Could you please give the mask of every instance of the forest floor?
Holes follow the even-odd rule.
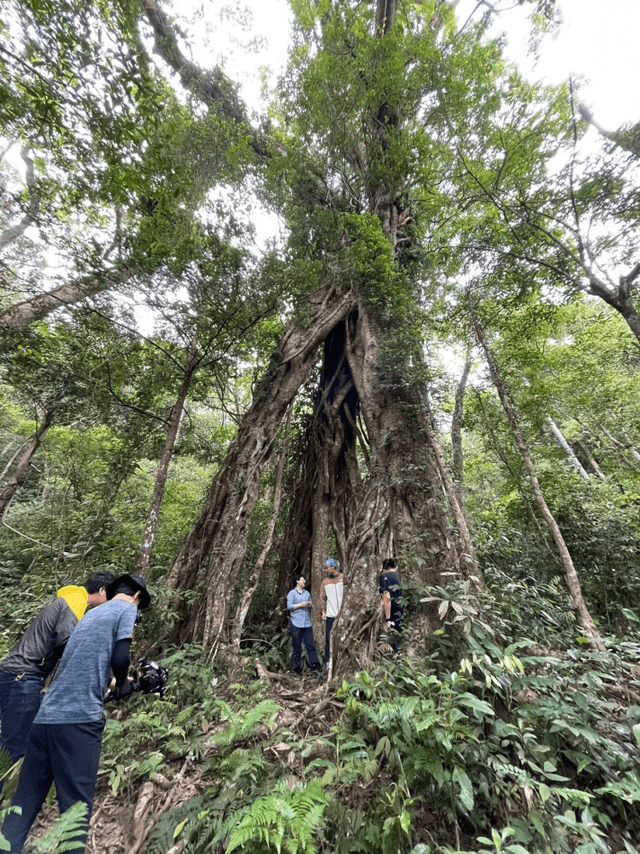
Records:
[[[189,762],[180,757],[169,757],[163,773],[152,774],[150,779],[140,785],[125,786],[114,795],[105,774],[99,775],[85,854],[144,854],[148,833],[161,816],[171,808],[187,802],[210,785],[210,776],[201,773],[200,768],[211,751],[206,748],[199,760]],[[291,673],[272,673],[257,664],[257,676],[269,685],[269,697],[282,708],[270,730],[265,727],[250,739],[254,748],[262,735],[265,741],[265,753],[271,753],[274,761],[285,764],[289,770],[289,785],[293,789],[302,778],[304,764],[327,753],[327,745],[320,741],[313,745],[309,754],[303,758],[298,749],[300,741],[327,736],[331,727],[341,715],[345,705],[334,698],[335,683],[329,686],[325,677],[319,678],[307,671],[300,678]],[[32,829],[30,839],[41,837],[55,824],[59,814],[56,804],[44,806]],[[224,726],[216,722],[202,735],[205,740]],[[111,710],[109,714],[119,720],[126,715],[126,707]],[[274,737],[280,729],[287,731],[288,740],[273,743]],[[177,843],[167,854],[180,854],[186,843],[182,841]],[[233,693],[228,689],[220,693],[229,701],[233,700]],[[31,850],[27,843],[25,854]]]
[[[230,656],[207,666],[194,650],[177,649],[165,661],[172,668],[167,698],[138,695],[110,708],[86,854],[181,854],[185,849],[212,854],[222,850],[229,836],[228,815],[238,824],[250,806],[276,792],[284,801],[318,782],[332,798],[320,834],[322,851],[350,850],[383,851],[389,854],[421,848],[442,851],[495,851],[479,844],[489,834],[518,833],[522,842],[494,850],[636,854],[640,798],[640,667],[634,643],[626,659],[581,648],[555,652],[532,645],[516,667],[505,653],[460,660],[457,671],[446,658],[435,672],[433,658],[383,655],[374,671],[355,674],[348,682],[268,670],[257,658]],[[56,806],[47,806],[34,825],[32,837],[41,837],[53,827],[49,845],[38,854],[57,853],[55,834]],[[367,848],[349,846],[368,833]],[[460,801],[455,813],[450,808],[452,794]],[[434,781],[425,783],[425,766]],[[252,850],[248,841],[236,850]],[[267,851],[266,841],[253,850]]]

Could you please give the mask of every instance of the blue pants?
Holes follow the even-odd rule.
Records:
[[[41,700],[41,693],[44,683],[44,679],[38,676],[25,674],[21,678],[17,679],[15,674],[0,672],[0,721],[1,725],[0,744],[9,754],[12,763],[24,756],[31,726],[39,708]]]
[[[300,673],[302,669],[301,664],[301,657],[302,643],[304,642],[310,667],[313,670],[320,670],[319,661],[314,643],[312,627],[301,628],[290,623],[290,631],[292,639],[293,651],[293,660],[295,672]]]
[[[327,666],[330,659],[330,635],[331,631],[335,618],[336,617],[326,617],[325,626],[325,652],[324,657],[325,667]]]
[[[86,825],[78,831],[77,846],[68,851],[83,852],[94,795],[100,756],[104,721],[99,721],[70,724],[33,724],[13,804],[22,808],[22,814],[10,813],[4,821],[2,832],[11,845],[11,854],[20,854],[31,827],[54,781],[59,808],[62,813],[79,801],[87,805]]]

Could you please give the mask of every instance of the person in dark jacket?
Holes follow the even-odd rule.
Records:
[[[88,607],[94,607],[106,602],[106,588],[116,577],[110,572],[99,572],[89,577],[82,586],[69,585],[58,590],[57,598],[43,609],[33,620],[18,642],[0,663],[0,746],[8,752],[13,763],[24,755],[26,743],[30,728],[40,705],[42,691],[45,680],[52,671],[60,658],[74,628]]]
[[[21,808],[21,814],[11,812],[4,821],[2,833],[9,842],[11,854],[20,854],[29,830],[54,782],[61,814],[78,802],[87,805],[85,820],[68,851],[83,852],[96,784],[104,725],[103,704],[111,668],[115,678],[117,700],[133,690],[127,677],[130,660],[130,646],[138,612],[151,603],[144,579],[137,575],[125,574],[115,579],[106,589],[107,602],[84,617],[73,632],[67,644],[54,679],[43,700],[30,732],[14,803]]]
[[[398,650],[402,626],[403,606],[401,601],[402,589],[395,559],[390,558],[383,560],[382,571],[379,577],[379,590],[381,597],[385,619],[390,638],[390,643],[394,651]]]

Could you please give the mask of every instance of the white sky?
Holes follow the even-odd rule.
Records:
[[[540,57],[535,67],[531,68],[531,61],[527,59],[526,28],[515,21],[523,17],[518,10],[505,13],[497,25],[509,30],[509,51],[527,75],[535,79],[544,79],[551,83],[559,83],[573,74],[587,78],[588,84],[582,91],[582,98],[592,110],[597,121],[608,130],[613,130],[623,123],[640,121],[640,56],[637,43],[640,33],[640,0],[559,0],[563,19],[560,29],[555,37],[547,36],[541,47]],[[507,21],[513,15],[513,24]],[[463,0],[465,4],[474,0]]]
[[[543,42],[539,59],[535,67],[527,49],[528,25],[525,18],[531,7],[512,9],[501,14],[496,21],[496,33],[506,31],[509,41],[508,53],[530,79],[543,79],[550,83],[558,83],[574,74],[587,78],[589,83],[582,91],[582,98],[593,111],[595,119],[605,128],[611,130],[628,121],[640,122],[640,53],[637,43],[640,32],[640,0],[560,0],[564,21],[555,37],[547,36]],[[241,0],[253,13],[253,28],[267,43],[268,47],[251,58],[240,74],[243,94],[249,102],[257,104],[259,92],[257,66],[268,65],[275,74],[285,65],[289,32],[289,12],[286,0]],[[477,0],[459,0],[458,18],[462,23],[478,5]],[[231,77],[236,79],[237,56],[229,50],[226,68]],[[511,5],[516,8],[516,1],[494,0],[497,6]]]

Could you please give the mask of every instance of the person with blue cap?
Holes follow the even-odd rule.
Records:
[[[326,576],[322,581],[320,594],[321,598],[322,618],[325,624],[325,671],[330,669],[330,636],[334,621],[340,610],[343,597],[343,576],[340,572],[338,562],[333,558],[328,558],[325,563],[326,571]]]

